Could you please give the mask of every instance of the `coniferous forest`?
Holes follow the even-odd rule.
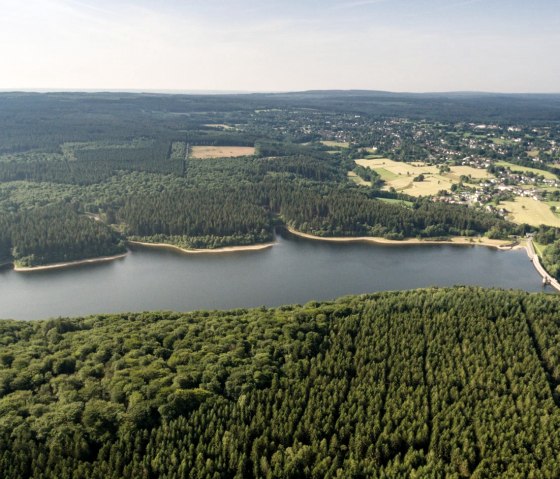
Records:
[[[560,299],[555,296],[470,288],[454,288],[378,294],[305,305],[216,312],[124,314],[30,322],[0,321],[0,478],[223,478],[508,477],[558,478],[560,441]]]
[[[79,259],[118,254],[126,251],[123,241],[119,239],[119,235],[106,225],[81,215],[67,205],[55,205],[24,211],[16,215],[10,215],[10,222],[4,227],[5,235],[9,232],[10,238],[4,240],[4,250],[0,238],[0,257],[7,257],[6,245],[12,245],[11,254],[19,266],[32,266],[38,264],[65,262]],[[5,216],[0,224],[6,222]]]

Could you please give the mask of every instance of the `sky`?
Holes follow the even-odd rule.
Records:
[[[204,91],[299,91],[313,89],[357,89],[422,92],[455,91],[528,92],[560,92],[560,0],[148,0],[0,0],[0,90],[83,90]]]

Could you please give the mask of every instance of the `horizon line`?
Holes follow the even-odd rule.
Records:
[[[115,88],[0,88],[0,93],[117,93],[179,95],[240,95],[273,94],[323,93],[334,92],[347,93],[358,92],[392,94],[429,95],[463,94],[468,95],[560,95],[560,91],[524,91],[520,92],[504,91],[468,90],[401,91],[355,88],[344,89],[340,88],[293,90],[237,90],[171,89]]]

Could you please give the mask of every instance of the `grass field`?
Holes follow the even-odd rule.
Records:
[[[358,185],[363,186],[371,186],[371,182],[369,182],[364,180],[355,173],[353,171],[349,171],[347,175],[349,179]]]
[[[541,257],[542,258],[545,248],[546,250],[547,245],[545,245],[538,243],[535,241],[533,241],[533,246],[537,255]]]
[[[412,202],[398,199],[377,197],[376,199],[387,203],[398,204],[402,206],[411,207],[412,207],[413,203]]]
[[[486,170],[473,168],[468,166],[454,166],[449,173],[440,174],[438,166],[429,166],[421,162],[409,163],[399,162],[384,158],[378,158],[374,159],[363,159],[355,160],[357,164],[370,168],[377,172],[385,182],[385,189],[394,188],[398,191],[415,196],[422,196],[435,195],[441,190],[449,190],[452,184],[459,183],[461,175],[470,176],[474,179],[480,179],[492,177]],[[425,178],[423,182],[414,182],[413,179],[422,173]]]
[[[558,179],[556,175],[550,172],[542,170],[535,168],[521,166],[511,163],[504,161],[495,162],[496,166],[501,166],[510,168],[514,172],[532,172],[536,174],[540,175],[547,179],[554,179],[552,180]]]
[[[255,151],[255,147],[233,146],[194,146],[191,151],[190,158],[195,159],[227,158],[246,156],[254,155]]]
[[[509,211],[508,219],[519,224],[525,223],[535,226],[543,224],[556,227],[560,227],[560,217],[552,212],[549,205],[543,202],[526,197],[519,197],[512,201],[502,202],[501,205]]]
[[[347,142],[342,142],[323,140],[325,141],[321,141],[322,144],[328,147],[341,148],[347,148],[349,147],[349,143]]]
[[[374,171],[380,176],[382,180],[387,182],[392,181],[399,178],[399,175],[394,173],[387,169],[382,167],[380,168],[373,168]]]

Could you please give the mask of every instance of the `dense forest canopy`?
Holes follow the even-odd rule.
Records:
[[[557,296],[468,288],[422,290],[345,298],[329,303],[218,312],[124,314],[28,322],[0,321],[0,476],[4,478],[220,478],[507,477],[558,477],[560,440],[560,300]]]
[[[4,235],[9,234],[9,244],[13,246],[11,253],[17,264],[24,267],[40,264],[66,262],[84,258],[93,258],[106,255],[113,255],[127,251],[124,244],[117,233],[104,224],[81,215],[67,205],[55,205],[21,212],[17,214],[10,214],[8,218],[8,224],[4,224]],[[2,241],[0,236],[0,257],[2,257]],[[6,223],[6,216],[0,223]],[[6,253],[4,248],[4,258]]]

